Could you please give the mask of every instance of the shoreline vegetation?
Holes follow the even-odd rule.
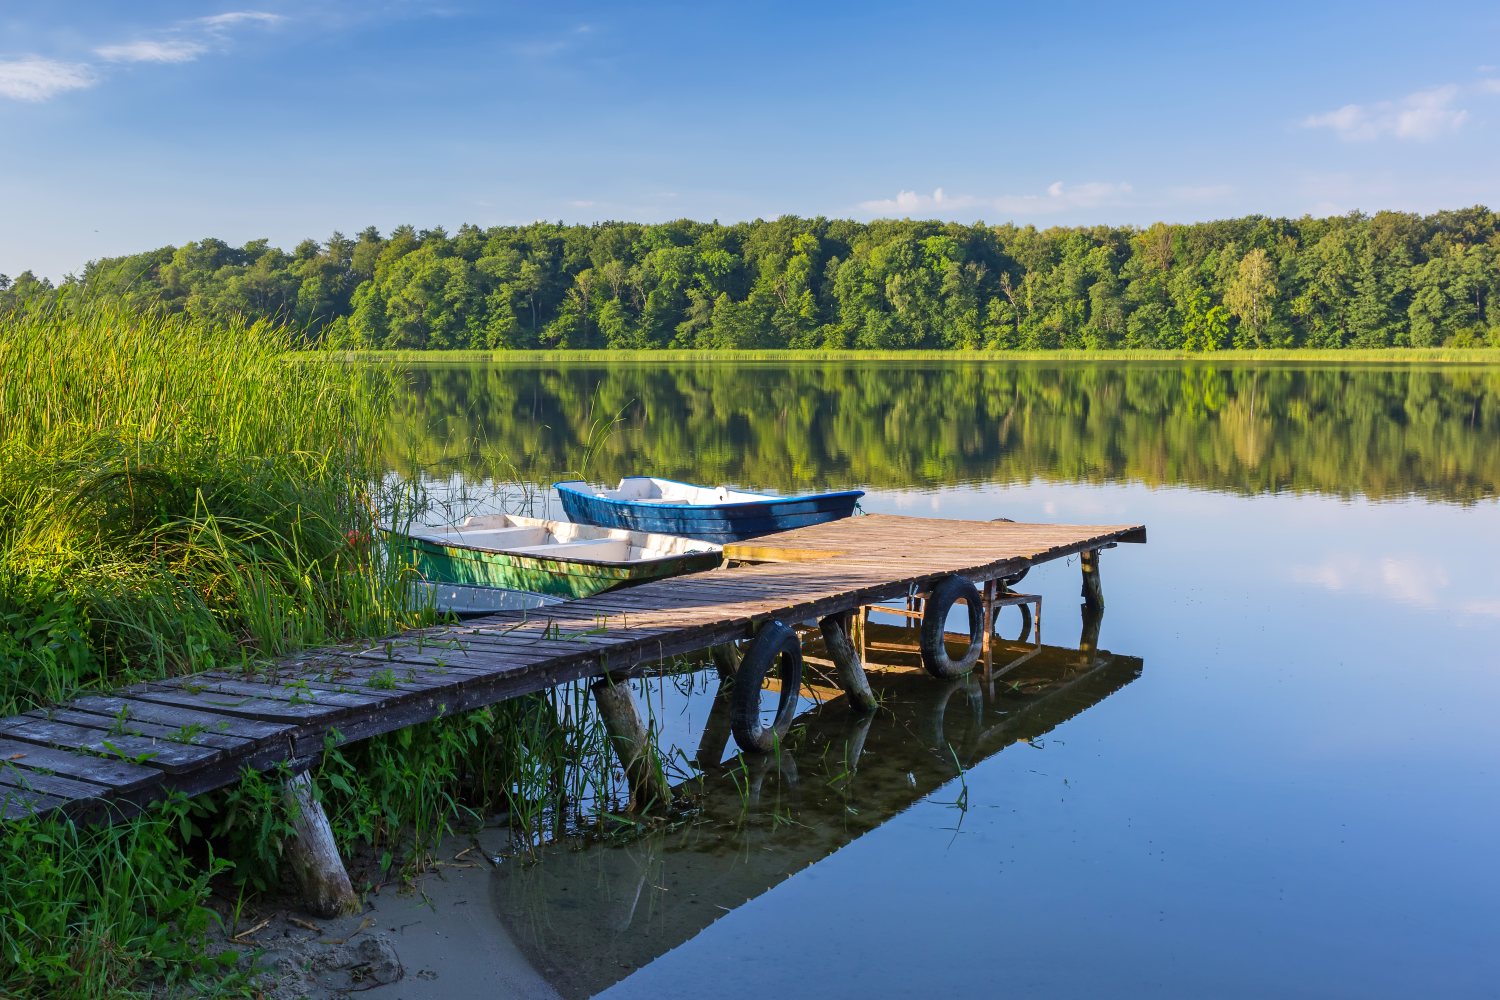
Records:
[[[298,357],[319,360],[386,362],[418,364],[550,364],[562,362],[642,364],[684,362],[733,363],[803,363],[940,362],[944,363],[1175,362],[1246,364],[1274,363],[1397,364],[1455,364],[1500,365],[1500,348],[1351,348],[1332,350],[1305,348],[1226,349],[1207,353],[1156,349],[1082,351],[1061,349],[1046,351],[926,351],[644,349],[600,350],[331,350],[301,353]]]
[[[137,314],[116,304],[40,303],[0,316],[0,715],[38,709],[80,693],[213,668],[251,672],[294,650],[432,623],[433,611],[414,606],[403,570],[370,545],[377,522],[401,522],[414,498],[383,491],[372,426],[387,410],[393,382],[340,367],[291,364],[290,334],[268,323],[215,323],[183,315]],[[56,815],[0,823],[0,993],[6,996],[255,995],[255,973],[239,950],[216,951],[210,932],[222,924],[227,939],[283,882],[280,859],[292,826],[280,771],[244,774],[236,785],[196,798],[174,797],[113,825],[80,825]],[[560,797],[612,805],[607,745],[595,726],[558,724],[545,699],[521,699],[347,745],[332,737],[312,771],[341,852],[355,861],[360,891],[419,870],[441,837],[503,811],[530,838],[561,816]],[[553,787],[564,770],[571,784]]]
[[[298,331],[297,343],[348,349],[738,350],[1175,351],[1500,347],[1500,216],[1481,206],[1424,215],[1396,212],[1292,219],[1257,216],[1190,224],[1037,228],[1030,226],[787,217],[727,225],[681,220],[657,224],[616,222],[418,230],[409,225],[304,241],[288,252],[257,239],[237,248],[213,238],[92,262],[57,288],[29,273],[0,280],[0,313],[26,300],[103,300],[215,322],[263,320]]]

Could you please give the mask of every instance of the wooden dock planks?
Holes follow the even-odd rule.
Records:
[[[749,635],[765,620],[802,621],[906,596],[951,573],[982,582],[1034,565],[1126,541],[1145,541],[1141,525],[1081,526],[959,521],[870,514],[726,546],[730,567],[659,581],[531,612],[503,612],[456,626],[432,628],[291,658],[253,674],[220,670],[143,684],[0,720],[0,818],[59,809],[90,820],[125,816],[173,790],[195,795],[230,783],[245,769],[311,762],[333,734],[346,743],[586,677],[629,674],[657,661]]]

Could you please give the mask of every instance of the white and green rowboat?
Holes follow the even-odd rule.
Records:
[[[423,579],[436,583],[502,587],[575,598],[589,596],[620,586],[718,567],[723,559],[721,545],[681,537],[508,515],[474,516],[452,527],[414,527],[403,532],[386,529],[393,557],[414,567]]]

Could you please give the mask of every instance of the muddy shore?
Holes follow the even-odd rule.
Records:
[[[245,952],[264,971],[259,982],[269,1000],[331,1000],[355,995],[372,1000],[448,1000],[468,996],[514,997],[520,1000],[555,1000],[559,995],[521,953],[489,904],[488,882],[495,864],[511,847],[505,830],[488,828],[477,833],[449,838],[439,848],[436,867],[407,885],[392,883],[366,894],[363,913],[329,920],[314,919],[299,910],[293,900],[281,898],[245,916],[224,935],[220,945]]]

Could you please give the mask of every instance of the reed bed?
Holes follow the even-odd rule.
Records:
[[[0,715],[29,710],[93,689],[214,667],[256,670],[272,658],[308,646],[430,623],[434,612],[413,605],[404,568],[379,554],[376,527],[411,517],[418,499],[383,475],[374,448],[396,374],[300,362],[285,331],[259,323],[222,325],[64,300],[0,317]],[[234,922],[238,907],[211,906],[214,889],[242,901],[277,885],[279,856],[289,830],[275,774],[247,774],[238,785],[198,800],[172,800],[125,824],[91,829],[53,818],[0,825],[0,996],[254,993],[244,965],[209,956],[207,932],[218,921]],[[420,867],[430,847],[459,824],[508,812],[531,841],[610,781],[604,740],[579,690],[485,709],[344,747],[331,740],[319,766],[320,787],[340,845],[384,882],[390,870]]]

